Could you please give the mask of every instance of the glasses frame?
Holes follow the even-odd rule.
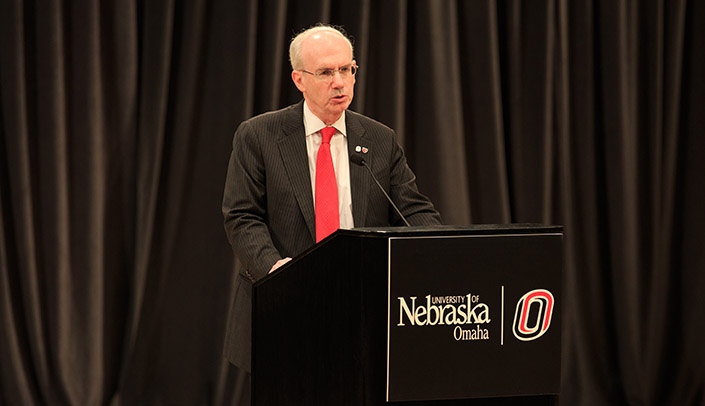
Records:
[[[308,71],[304,69],[299,69],[299,71],[309,74],[324,82],[331,82],[334,78],[336,73],[340,74],[341,78],[345,79],[349,77],[354,77],[359,69],[359,65],[350,63],[351,64],[343,66],[337,69],[321,69],[315,73]],[[346,68],[350,68],[349,76],[344,75],[341,73],[341,69],[345,69]]]

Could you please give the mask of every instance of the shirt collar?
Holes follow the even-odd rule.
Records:
[[[305,100],[303,105],[304,115],[304,122],[305,132],[307,137],[318,132],[323,128],[326,127],[325,123],[312,112],[311,111],[307,104]],[[346,136],[345,110],[338,120],[331,125],[339,132],[345,136]]]

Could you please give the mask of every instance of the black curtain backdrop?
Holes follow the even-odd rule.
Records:
[[[533,222],[565,225],[565,266],[563,376],[561,405],[705,405],[705,69],[705,2],[695,1],[536,0],[379,1],[245,0],[63,1],[1,0],[0,11],[0,405],[240,405],[245,380],[220,357],[233,276],[232,255],[223,230],[220,206],[232,135],[240,120],[299,101],[301,96],[291,82],[286,50],[292,34],[319,21],[342,25],[354,39],[359,70],[353,108],[396,128],[422,190],[434,200],[448,224]]]

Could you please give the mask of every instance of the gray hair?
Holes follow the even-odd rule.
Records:
[[[353,54],[353,48],[352,41],[348,37],[342,27],[322,24],[318,24],[299,33],[291,41],[289,49],[289,59],[293,70],[303,69],[302,52],[301,46],[304,40],[317,33],[326,32],[332,33],[346,40],[350,47],[351,57]]]

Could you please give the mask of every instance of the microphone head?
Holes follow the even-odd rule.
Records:
[[[356,164],[357,165],[362,166],[365,164],[365,160],[364,159],[361,155],[357,154],[352,154],[350,157],[350,161]]]

